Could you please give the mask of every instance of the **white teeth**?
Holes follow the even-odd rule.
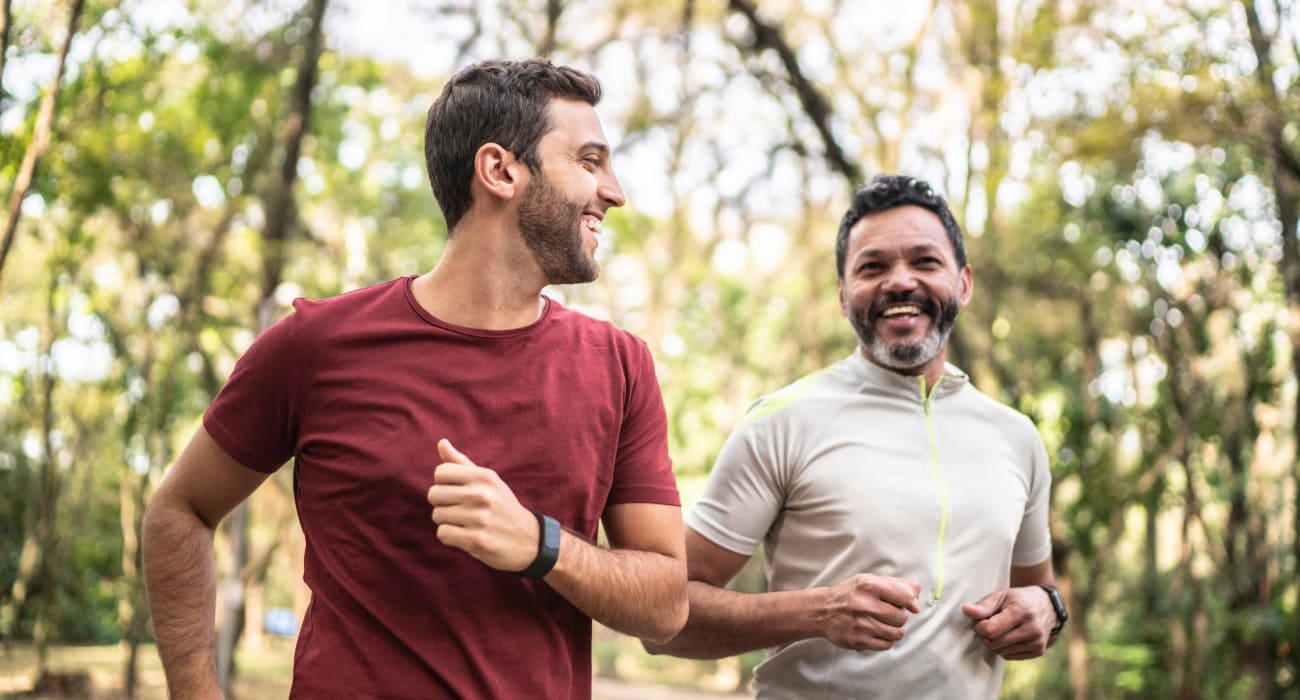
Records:
[[[921,313],[920,307],[913,305],[905,305],[901,306],[892,307],[883,311],[881,315],[887,317],[904,314],[917,314]]]
[[[601,221],[592,217],[585,217],[584,221],[586,228],[594,233],[601,233],[603,226]]]

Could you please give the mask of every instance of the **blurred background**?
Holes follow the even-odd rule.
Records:
[[[836,303],[833,239],[853,185],[880,171],[921,175],[946,194],[966,232],[976,296],[957,324],[952,357],[983,390],[1034,418],[1053,458],[1053,560],[1072,615],[1063,638],[1042,660],[1009,663],[1004,698],[1300,698],[1298,375],[1300,368],[1300,11],[1291,0],[943,0],[908,2],[868,0],[263,0],[0,0],[0,191],[5,207],[0,260],[0,694],[164,697],[138,570],[140,511],[243,349],[298,296],[321,297],[432,268],[446,228],[428,188],[422,154],[423,115],[448,75],[475,59],[542,55],[595,72],[608,91],[600,110],[629,203],[606,220],[600,282],[547,293],[643,336],[653,348],[670,420],[671,448],[686,503],[695,499],[726,434],[753,399],[848,354],[856,342]],[[296,624],[305,605],[290,468],[283,469],[221,528],[220,662],[235,697],[284,697]],[[689,697],[746,690],[758,654],[704,664],[646,656],[634,640],[596,630],[597,697]],[[763,572],[751,565],[734,585],[760,591]]]

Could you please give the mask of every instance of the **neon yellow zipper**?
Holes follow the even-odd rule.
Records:
[[[937,548],[936,587],[934,593],[935,603],[941,599],[945,581],[945,550],[944,546],[949,514],[949,504],[948,489],[940,468],[938,453],[938,443],[931,412],[931,400],[943,376],[939,377],[927,394],[925,384],[925,378],[923,374],[919,379],[924,408],[926,427],[930,448],[931,464],[939,487],[941,503],[941,512]]]

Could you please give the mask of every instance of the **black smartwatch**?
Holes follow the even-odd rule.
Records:
[[[534,578],[541,578],[551,571],[558,559],[561,536],[561,527],[555,519],[545,515],[539,511],[533,509],[533,513],[538,520],[539,530],[538,552],[532,563],[525,569],[516,573],[519,577]]]
[[[1057,620],[1057,625],[1049,632],[1049,637],[1053,639],[1058,636],[1068,618],[1068,614],[1062,598],[1059,592],[1055,587],[1039,584],[1039,585],[1047,594],[1054,610]]]

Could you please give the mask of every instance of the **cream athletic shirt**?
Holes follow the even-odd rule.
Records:
[[[758,401],[723,446],[703,498],[686,517],[688,526],[724,549],[749,556],[763,543],[769,590],[778,591],[835,585],[860,572],[918,580],[921,612],[908,618],[903,639],[890,650],[855,652],[816,637],[771,649],[754,674],[758,699],[898,698],[996,698],[1002,681],[1003,659],[986,650],[959,607],[1008,586],[1010,567],[1041,564],[1052,551],[1047,522],[1050,475],[1046,451],[1030,419],[982,394],[951,364],[926,398],[921,377],[901,375],[877,366],[858,353]]]

